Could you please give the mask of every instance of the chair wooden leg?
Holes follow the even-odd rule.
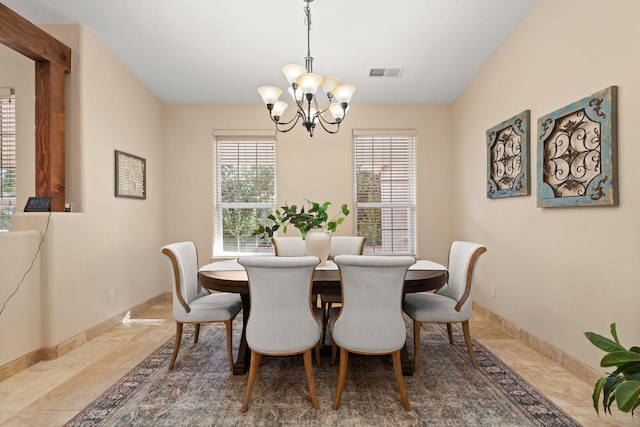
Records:
[[[230,371],[233,371],[233,365],[232,342],[232,320],[225,320],[224,322],[226,329],[227,352]]]
[[[420,336],[421,322],[414,320],[413,325],[413,329],[414,335],[413,333],[414,349],[413,372],[417,372],[418,366],[420,346]]]
[[[251,396],[252,390],[256,380],[258,367],[260,363],[261,355],[252,350],[251,351],[251,357],[249,375],[246,392],[241,409],[242,414],[247,411],[249,402]]]
[[[452,329],[452,325],[451,323],[447,323],[446,326],[447,326],[447,330],[450,343],[450,344],[454,344],[453,339]]]
[[[196,323],[195,326],[194,340],[194,344],[198,342],[200,329],[200,323]]]
[[[466,344],[468,351],[474,367],[476,368],[474,369],[479,369],[479,365],[475,356],[475,355],[472,344],[470,335],[469,322],[467,321],[463,321],[462,324],[463,331]]]
[[[347,368],[348,360],[348,351],[341,347],[340,352],[340,361],[339,374],[337,386],[336,393],[334,400],[333,409],[337,410],[339,407],[341,396],[343,390],[346,377]]]
[[[169,370],[172,370],[174,366],[179,350],[181,342],[183,327],[183,323],[179,322],[176,322],[176,333],[173,353],[169,366]]]
[[[401,360],[400,349],[392,354],[393,367],[400,394],[404,409],[407,411],[411,410],[407,395],[402,372]]]
[[[312,364],[312,356],[311,349],[309,349],[303,353],[304,360],[304,364],[312,402],[314,409],[319,409],[319,405],[316,388],[314,380]]]

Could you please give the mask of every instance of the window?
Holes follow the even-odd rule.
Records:
[[[415,188],[415,132],[405,132],[395,131],[385,134],[377,132],[356,131],[354,137],[355,222],[357,235],[366,237],[364,253],[397,254],[408,254],[412,255],[416,254],[415,229],[415,209],[416,205]]]
[[[266,220],[268,215],[272,214],[276,207],[275,137],[215,135],[214,166],[215,170],[214,201],[214,243],[213,252],[214,256],[234,256],[259,253],[273,253],[270,241],[251,236],[254,229]]]
[[[11,228],[11,217],[16,209],[16,131],[15,108],[15,96],[14,89],[6,88],[0,88],[0,231],[9,231]]]

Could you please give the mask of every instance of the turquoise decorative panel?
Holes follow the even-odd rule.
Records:
[[[526,110],[486,131],[487,141],[487,198],[495,198],[526,195],[530,195],[529,165],[530,111]]]
[[[599,206],[618,205],[617,178],[617,86],[612,86],[606,89],[538,119],[537,172],[537,207]]]

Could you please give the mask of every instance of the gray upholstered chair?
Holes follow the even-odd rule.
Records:
[[[167,256],[173,271],[172,277],[173,281],[173,314],[176,321],[176,334],[173,354],[169,366],[169,370],[173,369],[179,351],[184,324],[195,324],[194,344],[198,342],[200,327],[200,323],[223,322],[226,328],[227,351],[230,369],[233,370],[232,342],[232,321],[242,309],[242,303],[239,294],[229,293],[210,293],[200,286],[198,279],[198,268],[197,251],[194,242],[180,242],[167,245],[162,248],[162,253]]]
[[[310,301],[314,269],[319,263],[319,259],[313,256],[295,257],[257,256],[253,257],[239,257],[238,262],[247,270],[251,305],[251,311],[246,328],[246,339],[251,352],[249,376],[241,413],[247,410],[262,355],[281,356],[303,354],[306,374],[313,406],[317,410],[319,406],[312,368],[312,349],[316,348],[316,355],[319,361],[319,346],[321,330],[321,312],[315,316]]]
[[[276,256],[292,257],[290,256],[306,256],[305,241],[300,237],[279,237],[275,236],[271,238],[275,253]]]
[[[480,255],[487,251],[485,246],[470,242],[454,241],[451,246],[449,254],[448,269],[449,276],[447,284],[434,293],[429,292],[406,294],[404,300],[404,312],[413,319],[414,337],[414,363],[413,370],[417,372],[420,346],[420,330],[422,323],[446,323],[450,342],[453,345],[452,323],[461,322],[467,348],[474,367],[479,370],[478,363],[473,350],[470,336],[469,323],[472,307],[472,289],[474,268]]]
[[[410,412],[410,406],[407,396],[402,373],[400,352],[406,341],[406,328],[402,313],[402,299],[405,276],[408,269],[416,260],[409,256],[372,256],[340,255],[333,260],[340,268],[343,300],[341,309],[335,308],[330,311],[331,331],[333,340],[332,363],[335,363],[337,346],[340,348],[340,360],[339,375],[333,408],[338,409],[345,381],[349,352],[380,355],[391,354],[395,375],[404,409]]]
[[[343,255],[362,255],[366,238],[367,237],[355,236],[332,236],[331,243],[331,248],[329,258],[333,260],[336,256]],[[334,303],[341,303],[342,299],[342,296],[338,294],[325,294],[320,297],[323,314],[323,322],[322,343],[324,346],[326,335],[326,329],[329,311]]]

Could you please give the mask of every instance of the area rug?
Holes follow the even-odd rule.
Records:
[[[375,356],[354,356],[349,358],[347,378],[339,410],[333,410],[332,406],[339,367],[330,365],[329,357],[323,357],[321,366],[314,365],[314,373],[320,405],[320,410],[314,410],[311,405],[302,357],[265,357],[259,371],[248,411],[241,415],[240,409],[248,377],[230,375],[226,354],[224,326],[209,323],[201,328],[199,343],[193,344],[192,328],[186,331],[176,365],[171,372],[167,368],[172,353],[173,339],[168,341],[69,422],[67,426],[431,426],[519,426],[580,426],[571,418],[480,344],[473,341],[480,369],[474,369],[469,359],[461,332],[454,327],[455,345],[449,344],[445,328],[439,325],[426,325],[421,335],[422,359],[417,373],[404,378],[412,411],[407,413],[402,406],[389,357]],[[241,323],[237,321],[234,326],[234,340],[237,347]]]

